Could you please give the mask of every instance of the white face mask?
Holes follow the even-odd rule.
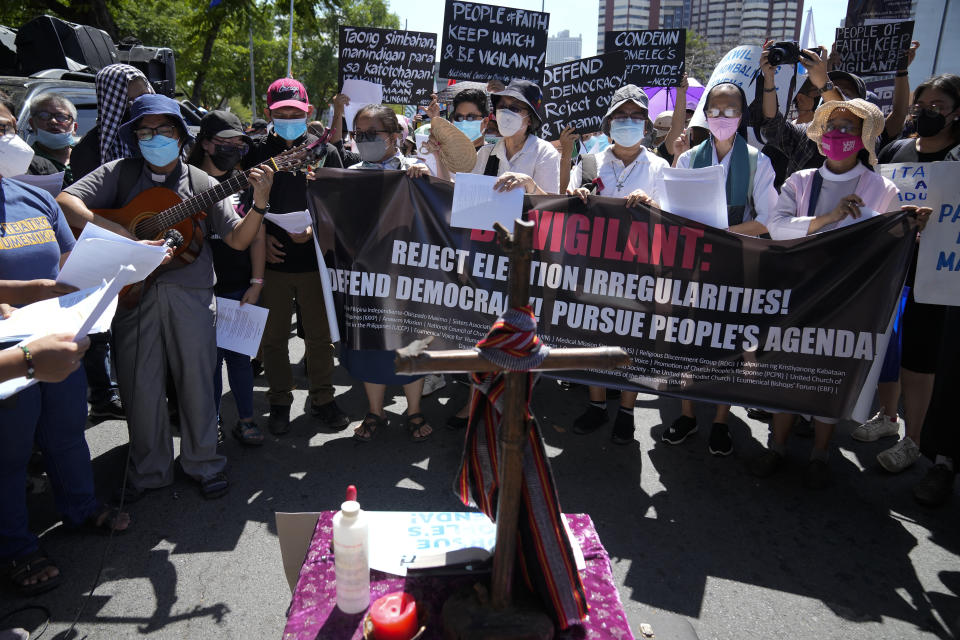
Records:
[[[34,150],[14,133],[10,132],[0,138],[0,176],[9,178],[25,174],[34,156]]]
[[[500,134],[505,137],[510,137],[523,129],[525,116],[522,116],[507,109],[498,109],[496,112],[496,120]]]

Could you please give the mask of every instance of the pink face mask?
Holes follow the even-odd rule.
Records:
[[[821,147],[825,156],[830,159],[836,161],[841,161],[860,151],[864,147],[862,139],[860,135],[849,133],[845,133],[835,130],[826,132],[821,136]]]
[[[707,117],[708,127],[716,140],[726,140],[730,138],[736,133],[740,123],[740,118],[711,117]]]

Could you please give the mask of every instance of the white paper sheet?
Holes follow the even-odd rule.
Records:
[[[16,310],[8,319],[0,321],[0,341],[18,340],[18,344],[24,344],[54,333],[71,333],[75,335],[74,341],[79,341],[90,333],[102,332],[109,329],[116,310],[117,296],[122,286],[119,272],[110,282],[103,282],[99,287],[86,289],[53,299],[41,301]],[[20,377],[0,383],[0,399],[4,399],[36,383],[35,379]],[[18,349],[17,344],[9,349]]]
[[[267,212],[264,218],[276,224],[290,234],[299,234],[306,230],[312,223],[311,217],[308,210],[280,214]]]
[[[43,189],[55,197],[62,191],[63,177],[65,173],[61,171],[55,174],[39,175],[25,174],[13,177],[11,179]]]
[[[422,148],[423,144],[429,140],[429,134],[420,134],[418,133],[414,135],[416,145],[417,153],[422,156],[426,153]]]
[[[835,229],[843,228],[872,218],[880,214],[879,212],[865,208],[861,208],[861,214],[858,218],[854,218],[851,216],[847,216],[836,225]]]
[[[725,169],[720,165],[713,166],[697,169],[664,168],[658,181],[658,189],[661,198],[660,205],[663,210],[715,228],[728,229],[728,219],[725,186]]]
[[[497,177],[467,173],[456,173],[450,227],[484,230],[493,230],[493,224],[498,221],[512,231],[515,218],[523,218],[523,202],[524,190],[520,187],[507,192],[494,191],[493,186],[497,182]]]
[[[379,84],[367,81],[356,79],[346,79],[340,92],[350,98],[350,103],[344,107],[344,115],[347,122],[347,126],[349,130],[354,130],[354,119],[356,114],[361,108],[370,104],[381,104],[383,100],[383,87]]]
[[[129,265],[133,268],[120,273],[121,287],[143,280],[161,264],[166,252],[164,247],[141,244],[93,224],[87,224],[57,277],[58,282],[81,288],[97,286],[105,279],[112,278],[118,271],[121,265]]]
[[[244,354],[252,358],[258,353],[269,311],[265,308],[249,304],[241,305],[239,301],[225,298],[217,297],[217,319],[216,330],[218,347],[235,352]]]
[[[321,278],[321,283],[329,329],[332,343],[340,342],[340,337],[332,294],[332,285],[327,267],[315,233],[312,235],[319,271]]]

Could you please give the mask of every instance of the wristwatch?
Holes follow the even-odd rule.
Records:
[[[823,87],[819,88],[819,91],[821,95],[827,92],[835,89],[835,85],[832,81],[828,80]]]

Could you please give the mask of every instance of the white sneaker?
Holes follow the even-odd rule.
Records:
[[[915,463],[920,456],[920,449],[910,437],[905,437],[892,447],[878,454],[877,459],[883,468],[892,473],[897,473],[906,469]]]
[[[425,378],[422,396],[426,397],[438,390],[445,387],[446,385],[445,377],[441,374],[428,374]]]
[[[896,421],[889,420],[882,409],[877,414],[867,421],[855,428],[851,434],[852,439],[864,442],[872,442],[884,437],[898,436],[903,422],[899,417]]]

